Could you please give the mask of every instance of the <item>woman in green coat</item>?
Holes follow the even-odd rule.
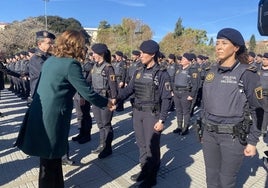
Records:
[[[53,52],[53,56],[46,60],[43,66],[38,86],[34,94],[32,102],[24,118],[20,132],[17,141],[17,146],[26,154],[40,157],[39,188],[63,188],[64,186],[63,176],[61,162],[61,158],[67,151],[69,130],[73,106],[73,97],[76,91],[85,99],[91,103],[101,108],[107,107],[112,110],[113,106],[110,100],[99,95],[92,90],[90,85],[86,81],[82,74],[81,66],[79,62],[83,60],[85,56],[85,40],[83,34],[77,31],[64,31],[56,40]]]

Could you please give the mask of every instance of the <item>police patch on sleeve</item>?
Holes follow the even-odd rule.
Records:
[[[207,74],[205,80],[206,82],[210,82],[213,81],[215,76],[214,73],[211,72]]]
[[[138,73],[137,72],[136,79],[138,79],[142,76],[140,75],[142,74]]]
[[[115,81],[115,75],[110,75],[110,79],[111,81]]]
[[[256,88],[255,89],[255,94],[257,99],[263,99],[263,91],[262,87],[258,87]]]
[[[171,86],[170,82],[165,82],[165,88],[167,91],[171,91]]]
[[[192,76],[192,78],[196,79],[198,74],[197,73],[193,73]]]

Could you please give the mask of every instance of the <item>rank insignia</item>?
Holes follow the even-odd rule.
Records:
[[[115,75],[110,75],[110,79],[111,81],[115,81]]]
[[[205,80],[206,82],[210,82],[214,80],[215,74],[211,72],[212,73],[208,73],[206,76]]]
[[[263,91],[262,87],[258,87],[256,88],[255,89],[255,94],[257,99],[263,99]]]
[[[142,76],[140,75],[142,74],[138,73],[137,72],[136,79],[138,79]]]
[[[197,73],[193,73],[192,76],[192,78],[196,79],[198,75]]]
[[[165,87],[167,91],[171,91],[171,86],[170,82],[166,82],[165,85]]]

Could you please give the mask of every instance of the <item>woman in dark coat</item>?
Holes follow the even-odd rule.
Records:
[[[109,107],[111,110],[113,106],[109,100],[99,95],[92,90],[90,85],[86,81],[82,74],[81,66],[79,62],[83,60],[85,55],[85,42],[83,34],[77,31],[64,31],[56,40],[54,48],[53,56],[46,60],[43,66],[38,86],[33,98],[33,100],[25,116],[17,141],[17,146],[26,154],[40,157],[39,188],[63,188],[64,186],[61,159],[63,155],[67,153],[69,131],[73,105],[73,97],[77,90],[85,100],[101,108]]]

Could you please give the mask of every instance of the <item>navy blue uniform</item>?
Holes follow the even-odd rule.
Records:
[[[261,128],[262,134],[265,136],[267,134],[268,118],[268,70],[266,69],[261,68],[259,72],[258,70],[258,74],[260,75],[260,80],[263,90],[263,96],[264,100],[263,101],[263,105],[264,113],[263,120]]]
[[[171,96],[170,78],[166,70],[161,70],[159,64],[155,64],[152,68],[147,68],[144,66],[137,70],[128,85],[119,92],[118,100],[123,100],[127,98],[133,94],[135,94],[135,102],[133,106],[133,125],[135,133],[137,143],[139,150],[139,160],[142,167],[142,173],[146,174],[148,179],[155,178],[160,164],[160,138],[161,132],[159,132],[154,129],[154,125],[160,120],[166,121],[165,120],[168,114]]]
[[[231,67],[212,66],[205,79],[203,86],[203,100],[204,110],[202,120],[204,124],[203,146],[203,150],[205,162],[207,179],[207,187],[211,188],[212,187],[235,187],[236,177],[244,157],[245,141],[249,144],[255,146],[258,141],[258,137],[260,136],[260,132],[257,128],[257,124],[262,115],[260,114],[257,119],[256,113],[261,109],[262,90],[258,74],[254,70],[250,70],[247,64],[242,64],[237,62]],[[241,125],[248,124],[246,121],[246,115],[247,105],[249,106],[250,114],[254,124],[250,128],[250,132],[247,137],[242,137],[241,130],[242,132]]]
[[[29,61],[29,68],[30,86],[30,92],[32,98],[39,78],[42,67],[42,66],[44,62],[50,55],[50,54],[44,52],[39,49],[37,49],[37,50],[34,55],[33,55]]]
[[[115,99],[117,95],[117,82],[116,82],[114,70],[111,64],[106,62],[101,62],[103,63],[95,63],[91,72],[89,79],[95,92],[105,97]],[[107,109],[102,109],[94,105],[92,107],[92,111],[97,124],[99,129],[100,139],[100,143],[97,149],[92,151],[95,153],[99,153],[98,157],[100,158],[104,158],[106,157],[112,153],[112,149],[111,145],[113,138],[113,130],[111,122],[113,116],[113,112],[106,108]]]
[[[183,69],[181,66],[175,73],[173,84],[174,101],[176,109],[177,122],[178,128],[173,131],[175,133],[180,133],[183,135],[188,134],[188,130],[190,122],[190,120],[191,108],[197,93],[198,87],[198,73],[196,68],[194,68],[190,65]],[[188,100],[189,96],[193,98],[193,100]]]

